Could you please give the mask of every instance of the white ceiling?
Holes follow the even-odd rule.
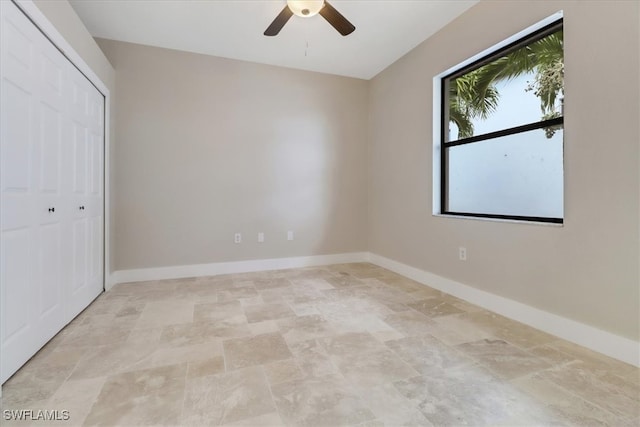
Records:
[[[344,38],[319,15],[309,18],[292,17],[277,37],[266,37],[262,33],[286,4],[284,0],[71,0],[71,4],[93,36],[116,40],[175,49],[229,58],[366,79],[370,79],[477,2],[479,0],[330,0],[331,4],[356,26],[356,31]]]

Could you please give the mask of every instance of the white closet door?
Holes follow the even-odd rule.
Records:
[[[72,257],[72,270],[69,293],[68,312],[71,319],[81,311],[102,291],[103,285],[102,273],[103,259],[103,144],[104,124],[103,97],[88,81],[82,74],[69,64],[69,79],[70,119],[71,135],[68,141],[69,156],[70,200],[72,206],[70,250]]]
[[[102,221],[102,169],[103,123],[96,124],[96,114],[102,114],[103,97],[10,1],[0,1],[1,46],[0,67],[1,82],[0,142],[0,341],[1,345],[0,382],[4,382],[12,374],[102,291],[102,222],[97,226],[94,221]],[[77,99],[87,98],[84,116],[77,114]],[[77,98],[72,96],[78,85],[83,86]],[[90,204],[87,210],[79,209],[80,203]],[[74,187],[74,179],[85,180]],[[76,249],[74,237],[82,241]],[[99,112],[94,112],[96,103],[100,105]]]

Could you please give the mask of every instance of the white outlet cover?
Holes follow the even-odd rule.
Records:
[[[264,234],[263,232],[259,232],[258,235],[257,240],[259,243],[263,243],[264,241]]]
[[[294,232],[292,231],[288,231],[287,234],[287,240],[291,241],[294,240]]]
[[[234,238],[234,242],[237,243],[241,243],[242,241],[242,237],[241,233],[235,233]]]

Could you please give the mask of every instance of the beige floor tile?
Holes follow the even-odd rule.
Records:
[[[364,313],[353,310],[335,310],[327,311],[325,306],[321,306],[319,310],[322,314],[324,318],[331,322],[335,326],[336,332],[340,332],[344,333],[351,332],[365,332],[373,334],[378,333],[390,333],[396,331],[392,327],[381,319],[380,315],[376,315],[369,312]]]
[[[262,334],[279,332],[278,326],[276,322],[272,320],[263,321],[254,323],[249,323],[248,326],[250,330],[253,335],[258,335]]]
[[[492,370],[496,374],[502,378],[511,379],[523,376],[549,368],[551,365],[545,361],[510,344],[502,340],[496,340],[486,339],[473,342],[461,344],[455,347],[458,350]]]
[[[269,304],[253,305],[244,307],[244,312],[249,323],[255,323],[270,320],[275,320],[295,316],[295,314],[287,304],[281,303]]]
[[[602,409],[595,405],[584,400],[572,393],[553,383],[542,378],[541,374],[534,374],[534,375],[514,380],[513,384],[528,395],[532,397],[537,401],[547,406],[552,413],[554,419],[569,425],[592,426],[598,425],[605,426],[618,426],[622,421],[620,418],[607,411]]]
[[[554,342],[557,338],[538,330],[534,329],[523,324],[506,318],[497,314],[484,310],[482,311],[472,312],[461,315],[462,318],[469,319],[480,328],[484,329],[494,337],[507,341],[520,347],[526,349]]]
[[[188,362],[188,366],[187,379],[191,379],[201,377],[223,373],[225,370],[224,356],[215,356],[204,359],[199,359]]]
[[[204,343],[194,345],[175,347],[162,347],[155,350],[150,356],[150,362],[152,367],[171,365],[188,362],[194,362],[206,360],[216,356],[223,356],[222,340],[212,339]]]
[[[443,297],[444,293],[436,289],[423,285],[423,287],[410,292],[409,293],[412,297],[416,301],[428,298],[437,297]]]
[[[317,303],[316,306],[325,319],[337,322],[341,322],[349,318],[356,318],[362,316],[377,316],[381,318],[394,312],[384,305],[374,300],[370,299],[365,291],[361,296],[356,296],[361,293],[350,290],[344,292],[341,290],[330,291],[335,295],[340,295],[338,299],[328,302]]]
[[[289,280],[282,278],[268,278],[264,279],[261,278],[253,280],[253,285],[257,290],[268,289],[276,288],[287,287],[291,286],[291,282]]]
[[[279,333],[270,333],[244,338],[231,339],[224,341],[224,351],[227,370],[232,370],[276,361],[290,358],[292,355],[283,338]]]
[[[182,403],[185,389],[185,380],[187,364],[169,366],[124,373],[108,377],[97,399],[85,421],[85,425],[177,425],[181,420]]]
[[[385,277],[376,279],[396,289],[409,293],[419,291],[427,292],[432,290],[433,296],[437,296],[441,293],[434,289],[428,287],[412,280],[401,276],[395,276],[391,277]]]
[[[451,368],[474,363],[472,359],[456,349],[443,343],[430,335],[422,335],[424,336],[410,337],[385,342],[385,345],[401,358],[419,372],[425,374],[432,370],[446,370]]]
[[[360,286],[365,285],[363,281],[353,276],[349,275],[342,275],[342,276],[327,278],[326,281],[334,288],[345,288],[355,286]]]
[[[432,425],[414,405],[391,384],[387,384],[382,386],[358,388],[358,393],[362,398],[364,402],[382,425],[393,426],[427,426]]]
[[[293,288],[297,288],[312,289],[318,291],[333,289],[333,286],[325,279],[331,276],[323,276],[325,277],[311,278],[307,278],[291,279],[290,282]]]
[[[272,387],[272,392],[281,417],[289,425],[324,426],[341,426],[358,424],[376,418],[366,406],[362,400],[346,382],[339,377],[326,376],[322,378],[314,378],[298,381],[293,381],[279,384]]]
[[[29,363],[17,372],[2,385],[2,402],[6,409],[13,409],[22,408],[29,409],[29,406],[49,399],[64,382],[69,376],[75,367],[77,359],[73,358],[68,364],[56,363],[49,363],[48,358],[38,359],[38,363]],[[55,358],[60,351],[57,350],[48,356]]]
[[[359,424],[358,425],[358,426],[365,427],[385,427],[385,423],[379,420],[372,420]],[[425,424],[423,425],[427,425],[429,424]]]
[[[273,413],[276,409],[272,399],[266,379],[260,367],[250,367],[232,372],[193,379],[187,382],[184,403],[184,408],[181,420],[182,425],[222,425]]]
[[[412,311],[394,313],[386,316],[383,320],[397,331],[407,336],[417,336],[427,334],[434,323],[434,321],[421,313],[411,310]]]
[[[631,418],[640,416],[640,386],[613,374],[594,372],[586,362],[577,361],[540,372],[538,377],[552,382],[580,397],[614,414],[624,418]]]
[[[319,315],[309,315],[307,316],[299,316],[278,320],[277,323],[281,333],[287,342],[289,344],[332,335],[337,332],[335,326]]]
[[[391,383],[396,381],[413,377],[418,375],[419,373],[390,350],[385,349],[362,354],[352,353],[342,356],[331,356],[332,361],[342,374],[350,383],[355,385],[360,388],[367,387],[372,387]]]
[[[539,358],[544,360],[551,365],[559,365],[571,362],[577,360],[576,358],[569,354],[563,352],[551,346],[551,345],[547,344],[543,345],[530,348],[527,351],[532,354]]]
[[[302,379],[304,375],[295,359],[288,359],[284,360],[278,361],[263,365],[264,371],[270,385],[274,385],[280,383]]]
[[[92,347],[104,345],[110,345],[125,342],[130,334],[132,325],[83,325],[73,329],[71,333],[66,336],[59,346],[70,347]]]
[[[70,378],[75,380],[99,377],[130,371],[152,367],[152,355],[158,347],[145,343],[118,343],[111,345],[93,347],[83,357],[78,363]]]
[[[175,346],[173,347],[201,344],[214,340],[250,336],[251,332],[248,327],[245,320],[243,323],[236,323],[237,318],[233,318],[233,322],[195,323],[167,326],[163,330],[160,339],[160,346]]]
[[[387,331],[371,332],[371,335],[375,337],[377,339],[382,342],[388,342],[386,341],[396,340],[404,338],[404,335],[398,332],[394,329],[390,330],[392,331]]]
[[[238,300],[212,303],[196,304],[194,306],[194,322],[216,322],[223,321],[230,318],[236,318],[239,316],[243,316],[244,314],[241,304]]]
[[[328,375],[337,374],[338,370],[323,347],[314,339],[311,340],[301,341],[288,345],[305,377],[320,377]]]
[[[369,333],[347,333],[318,339],[318,341],[324,348],[327,354],[331,356],[335,356],[362,355],[367,353],[386,350],[386,346],[376,339]]]
[[[242,298],[237,299],[243,307],[254,305],[263,304],[265,304],[264,300],[262,299],[261,295],[257,295],[252,297]]]
[[[43,422],[34,419],[40,410],[50,410],[48,399],[40,401],[34,401],[19,405],[15,404],[5,404],[4,399],[0,405],[0,413],[2,418],[0,418],[2,427],[22,427],[43,425]]]
[[[285,425],[277,412],[266,414],[255,417],[244,419],[243,420],[227,424],[224,424],[224,426],[251,427],[279,427]]]
[[[232,301],[240,299],[253,298],[260,296],[251,281],[245,285],[224,290],[218,292],[218,302]]]
[[[69,411],[69,417],[68,422],[59,424],[74,425],[81,425],[89,413],[99,394],[106,380],[106,376],[88,379],[66,381],[56,392],[50,399],[47,407],[53,409]]]
[[[429,317],[437,317],[463,313],[465,310],[460,309],[440,298],[430,298],[406,304],[410,307]]]
[[[601,373],[605,372],[621,376],[627,380],[640,385],[640,370],[639,368],[623,362],[612,359],[608,357],[567,341],[558,339],[548,344],[550,348],[561,352],[570,356],[574,359],[584,362],[594,371]]]
[[[443,316],[434,318],[434,323],[429,329],[429,333],[441,341],[448,345],[454,345],[481,340],[482,339],[495,338],[486,330],[476,325],[471,321],[457,315],[451,316]]]
[[[132,330],[127,338],[127,343],[155,345],[159,344],[162,332],[164,328],[158,327],[159,328],[140,329],[136,329]]]
[[[144,308],[146,304],[144,303],[138,303],[134,304],[123,304],[115,314],[116,317],[125,317],[141,315]]]
[[[394,383],[395,387],[418,409],[429,422],[435,425],[498,425],[528,411],[537,412],[540,408],[531,405],[529,399],[509,384],[501,381],[485,369],[474,365],[466,365],[444,371],[432,371],[426,376],[421,376]]]
[[[320,311],[317,309],[316,304],[312,302],[313,303],[289,303],[289,305],[294,312],[296,316],[319,315],[321,315]]]
[[[485,310],[482,307],[475,305],[464,300],[458,298],[451,295],[445,294],[443,293],[440,298],[447,302],[464,311],[465,312],[476,312]]]
[[[189,323],[193,322],[194,318],[194,303],[187,301],[161,301],[159,302],[151,302],[146,304],[135,326],[136,329],[142,329],[160,327],[169,325]]]

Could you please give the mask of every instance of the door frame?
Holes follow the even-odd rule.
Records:
[[[104,97],[104,149],[103,156],[104,162],[103,169],[103,205],[104,209],[103,216],[104,220],[103,229],[103,290],[109,290],[113,285],[111,278],[110,233],[110,123],[111,94],[107,86],[98,76],[41,11],[32,0],[11,0],[77,69],[89,80]]]

